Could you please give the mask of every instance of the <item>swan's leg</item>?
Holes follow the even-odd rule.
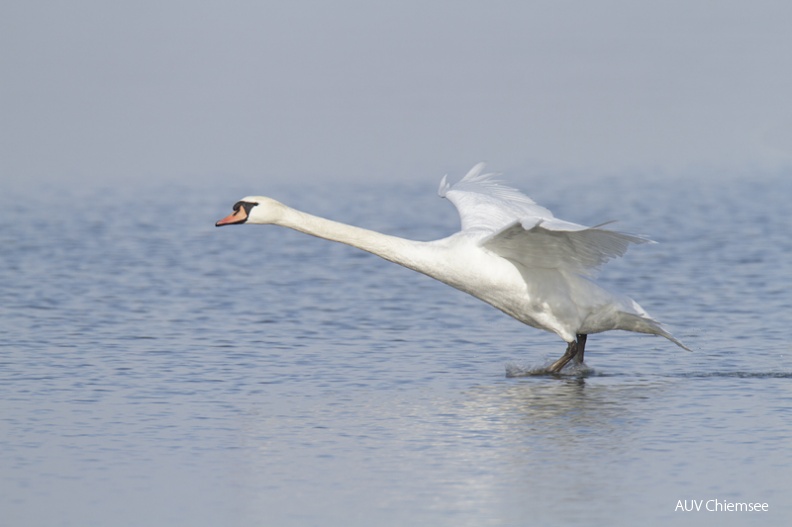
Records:
[[[577,334],[577,352],[574,358],[576,364],[582,364],[584,360],[584,355],[586,342],[587,338],[587,334]]]
[[[566,365],[566,364],[576,356],[578,349],[578,345],[577,341],[573,341],[568,343],[567,349],[563,356],[553,363],[547,370],[551,373],[559,373]]]

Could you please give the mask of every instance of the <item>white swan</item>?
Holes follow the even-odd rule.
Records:
[[[353,246],[429,276],[476,297],[527,325],[555,333],[568,343],[565,354],[546,369],[557,374],[571,360],[582,364],[587,334],[617,329],[663,336],[684,349],[688,349],[654,320],[632,299],[611,293],[594,283],[591,278],[600,265],[625,253],[629,245],[649,242],[648,238],[604,229],[603,225],[588,227],[556,219],[551,212],[520,192],[497,181],[494,174],[482,174],[484,164],[478,164],[458,183],[450,186],[444,176],[438,194],[449,199],[457,208],[461,221],[461,231],[446,238],[427,242],[409,240],[317,217],[288,207],[270,198],[259,196],[245,197],[234,205],[232,214],[217,222],[216,226],[248,223],[281,225],[315,236]]]

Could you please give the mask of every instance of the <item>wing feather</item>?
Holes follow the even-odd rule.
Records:
[[[465,177],[454,185],[448,184],[446,176],[442,179],[438,193],[441,197],[445,197],[455,205],[460,216],[462,231],[474,232],[484,236],[495,232],[521,218],[531,216],[546,218],[553,218],[552,213],[547,209],[538,205],[530,198],[519,191],[502,183],[496,179],[497,174],[489,173],[482,173],[485,166],[482,162],[471,169]]]
[[[556,219],[549,220],[534,218],[525,218],[521,221],[517,221],[482,241],[482,246],[508,259],[530,268],[556,268],[565,269],[584,275],[594,275],[600,266],[612,259],[623,256],[631,244],[653,243],[647,237],[605,229],[601,226],[588,227]]]
[[[503,184],[491,173],[483,173],[484,163],[479,163],[471,169],[465,177],[453,186],[449,184],[446,176],[442,179],[438,193],[453,203],[459,212],[462,232],[478,238],[482,246],[502,256],[529,268],[552,268],[565,269],[584,275],[593,275],[601,265],[612,259],[623,255],[631,244],[653,243],[648,238],[602,228],[608,223],[589,227],[558,219],[549,211],[518,190]]]

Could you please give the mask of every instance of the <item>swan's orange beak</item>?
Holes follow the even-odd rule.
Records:
[[[227,225],[242,223],[246,221],[247,217],[247,213],[244,207],[240,206],[233,213],[226,217],[216,222],[216,227]]]

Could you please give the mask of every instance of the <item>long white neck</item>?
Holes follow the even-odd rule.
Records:
[[[275,223],[313,236],[342,243],[368,252],[387,260],[417,271],[428,274],[427,262],[435,252],[428,243],[410,240],[365,229],[322,218],[284,206],[283,214]]]

